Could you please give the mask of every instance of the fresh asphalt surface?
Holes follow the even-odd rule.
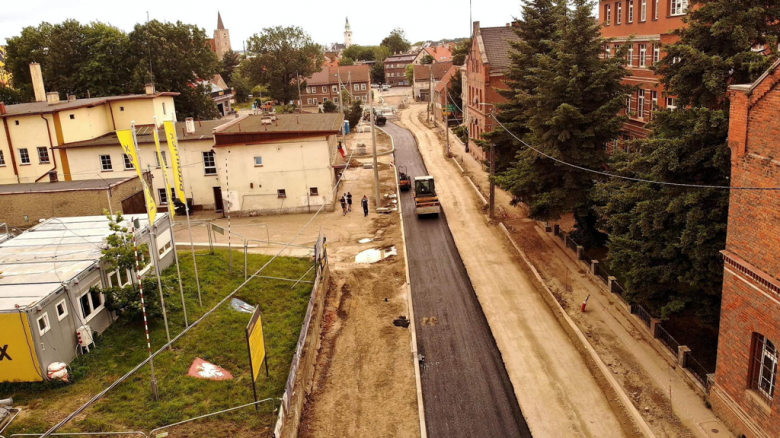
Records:
[[[438,217],[417,217],[414,211],[414,201],[411,190],[400,194],[402,206],[419,353],[425,357],[421,367],[422,389],[428,437],[532,437],[521,411],[501,356],[461,259],[446,221],[446,214],[458,214],[452,206],[442,205],[443,213]],[[412,134],[407,130],[389,122],[384,128],[394,139],[396,165],[405,165],[411,178],[428,174]]]

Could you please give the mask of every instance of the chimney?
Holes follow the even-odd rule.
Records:
[[[193,134],[195,131],[195,126],[193,117],[189,117],[185,119],[186,131],[187,134]]]
[[[156,94],[155,91],[155,87],[153,83],[148,83],[146,84],[145,85],[145,94],[148,95],[152,95]]]
[[[4,115],[7,114],[7,109],[5,103],[6,102],[0,102],[0,115]]]
[[[60,97],[58,92],[54,91],[46,93],[46,101],[47,101],[49,105],[55,105],[60,103]]]
[[[68,99],[67,97],[68,102],[73,102],[77,100],[77,97],[74,95],[68,95]]]
[[[41,71],[40,64],[36,63],[31,63],[30,68],[32,84],[34,89],[35,99],[36,102],[46,102],[47,100],[44,84]]]

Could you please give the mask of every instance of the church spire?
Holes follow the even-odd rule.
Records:
[[[217,29],[219,30],[223,30],[225,29],[221,16],[221,15],[218,11],[218,24]]]
[[[346,21],[345,30],[347,31],[351,30],[351,27],[348,20],[348,16],[346,19]]]

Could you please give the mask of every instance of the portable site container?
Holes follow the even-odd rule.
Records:
[[[105,308],[105,298],[102,293],[89,291],[92,286],[106,287],[130,284],[136,276],[131,272],[107,272],[102,261],[102,250],[107,247],[106,238],[112,233],[108,228],[109,220],[103,216],[52,218],[7,241],[0,243],[0,381],[39,381],[47,379],[47,367],[54,362],[68,363],[85,350],[79,348],[77,332],[102,333],[117,317]],[[148,243],[150,256],[156,255],[162,270],[174,261],[172,232],[167,214],[158,214],[153,232],[156,238],[152,240],[146,215],[125,215],[123,226],[130,228],[132,221],[137,218],[141,226],[135,232],[139,244]],[[141,273],[154,272],[151,262]]]

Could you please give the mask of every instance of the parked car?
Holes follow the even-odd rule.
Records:
[[[371,88],[380,88],[380,85],[375,83],[372,83],[371,86]]]
[[[383,86],[381,87],[382,91],[388,91],[390,88],[390,86],[386,84],[385,85],[381,85]]]

